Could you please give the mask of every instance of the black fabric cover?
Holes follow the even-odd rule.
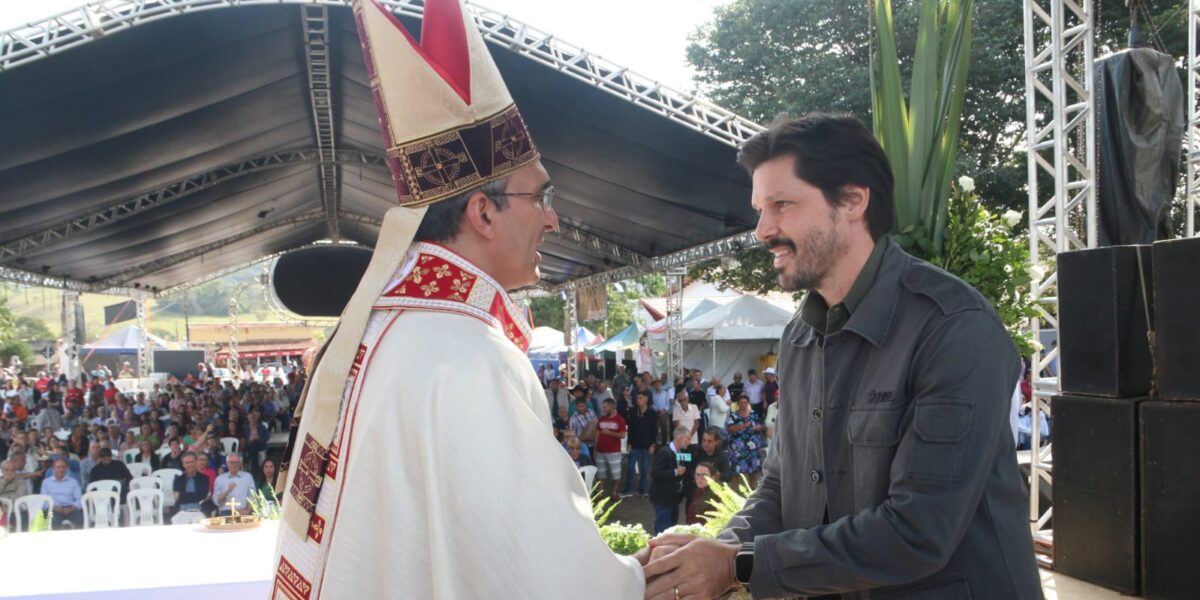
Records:
[[[1097,168],[1099,223],[1097,241],[1100,246],[1143,244],[1170,237],[1169,209],[1180,173],[1182,138],[1186,123],[1183,87],[1171,56],[1149,48],[1132,48],[1098,60],[1095,68],[1096,92],[1098,161]]]
[[[368,265],[372,254],[369,250],[360,247],[331,245],[313,247],[287,253],[280,257],[274,267],[271,277],[272,286],[277,296],[286,308],[299,315],[309,317],[339,317],[348,303]]]

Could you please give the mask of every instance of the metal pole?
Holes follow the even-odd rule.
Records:
[[[565,298],[564,305],[564,341],[567,347],[567,355],[565,380],[567,387],[572,387],[577,383],[578,375],[578,361],[575,349],[577,333],[577,292],[573,289],[564,293]]]
[[[76,314],[75,306],[79,300],[79,292],[63,290],[62,295],[62,306],[61,319],[63,334],[63,346],[60,351],[63,356],[61,367],[69,380],[76,380],[79,374],[79,346],[80,340],[77,339]]]
[[[682,372],[682,317],[684,276],[686,275],[686,269],[671,269],[666,274],[668,289],[666,312],[668,345],[667,368],[669,375],[668,385],[673,384],[675,378],[680,376]]]
[[[148,347],[149,343],[149,337],[148,314],[145,298],[140,298],[135,300],[137,314],[138,328],[140,337],[137,355],[139,378],[148,378],[153,371],[152,360]]]

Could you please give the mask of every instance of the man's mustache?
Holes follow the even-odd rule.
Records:
[[[779,237],[775,237],[764,241],[764,247],[769,251],[777,247],[784,247],[794,252],[796,251],[796,247],[793,241]]]

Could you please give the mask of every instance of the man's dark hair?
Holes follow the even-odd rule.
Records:
[[[419,241],[443,243],[452,241],[458,234],[462,225],[463,217],[469,198],[477,192],[482,192],[493,200],[500,212],[508,207],[508,198],[502,195],[507,190],[508,178],[504,177],[471,189],[451,198],[430,204],[413,239]]]
[[[651,396],[651,395],[648,391],[644,390],[639,390],[636,394],[637,397],[646,397],[648,401],[650,400]]]
[[[611,404],[615,406],[615,400],[612,398],[605,398],[602,402],[602,404]]]
[[[841,114],[811,113],[798,119],[782,116],[775,119],[767,129],[751,138],[740,148],[737,160],[750,174],[763,163],[782,156],[792,156],[795,160],[795,176],[820,189],[831,207],[841,204],[844,185],[853,184],[870,188],[870,202],[865,214],[870,234],[876,241],[893,230],[895,222],[894,193],[894,177],[886,154],[869,129],[853,116]]]

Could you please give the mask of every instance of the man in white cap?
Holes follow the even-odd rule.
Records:
[[[316,366],[302,397],[281,471],[283,510],[271,598],[635,598],[643,596],[642,559],[610,553],[594,525],[587,491],[575,465],[554,439],[547,399],[525,355],[532,330],[507,291],[536,283],[540,277],[538,248],[545,233],[557,229],[553,187],[525,126],[469,14],[454,0],[426,0],[419,45],[387,9],[359,0],[353,8],[400,207],[389,209],[371,262]]]

